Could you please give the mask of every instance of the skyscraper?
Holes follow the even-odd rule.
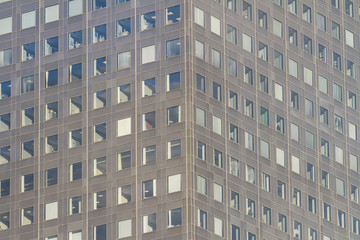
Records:
[[[360,56],[360,1],[340,0],[183,0],[68,0],[64,1],[0,0],[0,239],[83,240],[144,239],[223,239],[240,240],[305,239],[320,240],[360,239],[359,164],[360,149],[358,128],[360,120],[357,98],[359,94]]]

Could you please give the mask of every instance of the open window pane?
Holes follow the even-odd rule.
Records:
[[[118,89],[118,103],[123,103],[129,101],[131,98],[131,85],[129,84],[124,84],[126,85],[119,86]]]
[[[152,129],[156,127],[155,115],[155,111],[154,111],[152,112],[151,112],[143,114],[143,131],[144,131]]]
[[[155,78],[149,78],[151,79],[147,79],[143,81],[142,82],[142,97],[145,97],[154,95],[156,92],[155,93],[156,88],[155,83]]]
[[[69,165],[69,180],[70,182],[73,181],[77,180],[82,178],[82,163],[80,162],[78,163],[76,163]]]
[[[128,185],[120,187],[118,189],[118,204],[122,204],[126,203],[131,202],[131,185]]]
[[[127,151],[125,152],[119,153],[118,156],[118,170],[126,169],[131,167],[131,151]]]
[[[57,135],[52,135],[45,138],[45,151],[46,153],[50,153],[58,151],[58,135],[56,134]]]
[[[9,113],[5,114],[0,115],[0,132],[9,130],[11,127],[11,114]],[[29,123],[31,124],[34,122]]]
[[[77,31],[75,32],[69,33],[69,37],[68,41],[69,39],[68,45],[69,49],[73,49],[78,48],[82,46],[82,31],[80,30],[81,31]]]
[[[120,37],[125,36],[131,34],[131,18],[125,18],[127,19],[122,19],[117,21],[116,24],[116,37]]]
[[[155,11],[151,12],[149,12],[141,15],[140,18],[140,25],[141,31],[148,30],[155,28],[155,19],[156,21]]]
[[[101,175],[106,174],[106,157],[102,157],[94,159],[94,170],[93,168],[94,172],[94,176],[98,176]]]
[[[59,50],[59,40],[57,36],[55,37],[49,38],[45,40],[45,45],[44,54],[47,55],[53,54],[58,52]]]
[[[167,91],[175,90],[176,89],[180,88],[180,72],[174,72],[176,73],[167,74]]]
[[[58,182],[58,169],[56,168],[51,169],[45,170],[44,182],[45,187],[52,186],[52,185],[56,185]]]
[[[82,129],[77,129],[79,130],[74,130],[69,132],[69,148],[72,148],[77,147],[82,145]]]
[[[94,72],[94,76],[103,75],[101,74],[106,74],[106,57],[100,57],[102,58],[95,59],[93,62]]]
[[[35,43],[33,42],[34,43],[30,43],[22,45],[22,61],[26,61],[31,60],[35,58]]]
[[[106,90],[100,90],[102,91],[95,92],[94,95],[94,109],[96,109],[101,108],[106,106]]]
[[[92,28],[92,43],[97,43],[102,42],[106,40],[106,24],[101,25],[97,26],[96,26]]]
[[[177,22],[181,20],[180,13],[180,5],[175,5],[177,6],[170,7],[165,9],[165,20],[166,24],[169,24]]]
[[[21,143],[21,159],[23,159],[30,158],[34,156],[34,140],[30,140],[32,141],[29,141]]]
[[[94,142],[98,142],[101,141],[106,140],[106,123],[100,123],[102,124],[98,124],[94,126]]]
[[[78,97],[73,97],[69,99],[69,113],[70,115],[80,113],[82,110],[82,96],[76,96]]]

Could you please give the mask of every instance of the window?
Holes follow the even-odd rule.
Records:
[[[244,66],[244,82],[249,83],[247,84],[253,85],[253,74],[252,69],[246,66]]]
[[[156,127],[155,115],[155,111],[151,112],[145,113],[143,115],[143,131],[150,130]]]
[[[4,213],[1,213],[0,216],[0,225],[1,231],[2,231],[6,230],[10,228],[10,213],[8,212]]]
[[[291,135],[291,139],[296,141],[298,142],[300,141],[299,130],[299,126],[292,123],[290,125]]]
[[[100,209],[101,208],[105,208],[106,206],[106,190],[102,190],[102,191],[95,192],[94,195],[94,210]]]
[[[330,205],[326,204],[328,203],[323,203],[323,218],[326,220],[331,221],[331,209]]]
[[[56,185],[58,182],[58,170],[57,168],[53,168],[51,169],[45,170],[45,187],[52,186],[52,185]]]
[[[116,5],[128,2],[130,2],[130,0],[116,0]]]
[[[156,20],[155,11],[151,12],[149,12],[141,15],[140,18],[140,23],[141,31],[148,30],[155,28],[155,24]]]
[[[177,5],[172,7],[166,8],[165,15],[166,24],[170,24],[175,23],[181,20],[180,13],[180,5]]]
[[[244,114],[249,117],[252,118],[253,118],[253,102],[247,99],[245,99],[244,104]]]
[[[339,116],[335,114],[334,116],[335,124],[335,130],[339,131],[341,134],[343,131],[343,126],[342,117]]]
[[[212,32],[220,36],[221,34],[221,23],[220,19],[217,18],[213,16],[210,16],[211,28],[211,32]]]
[[[59,20],[59,4],[58,4],[46,7],[45,8],[45,18],[44,22],[47,23]]]
[[[336,178],[336,193],[340,195],[345,196],[345,185],[344,181],[338,178]]]
[[[102,91],[95,92],[94,95],[94,109],[96,109],[101,108],[106,106],[106,90],[100,90]]]
[[[117,69],[120,70],[128,68],[132,67],[131,66],[131,55],[130,51],[126,51],[128,52],[119,53],[118,56],[118,64]]]
[[[278,197],[283,198],[281,199],[286,199],[286,184],[283,182],[279,180],[277,180],[277,193]]]
[[[320,75],[319,76],[319,91],[324,92],[322,93],[328,94],[328,79],[327,79],[324,77]]]
[[[215,116],[213,116],[213,131],[218,134],[221,135],[222,135],[222,119]]]
[[[11,128],[11,117],[10,113],[6,113],[8,114],[4,114],[0,115],[0,132],[8,130]],[[33,124],[33,111],[32,111],[32,115],[28,117],[32,117],[32,118],[25,122],[23,122],[22,126],[24,126],[28,125]],[[23,114],[22,119],[25,120],[24,117],[24,111],[27,110],[27,109],[23,110],[22,109]],[[31,108],[29,109],[33,110],[33,108]],[[26,125],[23,124],[25,123]]]
[[[289,32],[289,43],[296,46],[298,45],[297,38],[297,31],[294,29],[290,27],[288,28]]]
[[[237,44],[237,30],[236,28],[232,26],[227,24],[227,29],[226,40],[232,42],[233,44]],[[227,1],[231,1],[235,2],[234,0],[229,0]]]
[[[75,197],[69,198],[69,215],[77,214],[82,212],[82,198],[81,196],[77,196]]]
[[[235,142],[238,143],[238,127],[230,123],[229,126],[229,138],[230,140]]]
[[[131,118],[129,117],[130,118],[126,118],[124,119],[118,120],[118,128],[117,137],[119,137],[131,134]]]
[[[203,143],[199,141],[197,141],[197,157],[201,159],[202,160],[206,161],[206,145]]]
[[[0,181],[0,197],[2,197],[9,196],[10,194],[10,179],[4,179]]]
[[[205,15],[203,10],[196,7],[194,7],[194,22],[199,25],[203,27],[205,27]]]
[[[239,210],[239,194],[233,191],[230,191],[230,207],[235,208],[233,209]]]
[[[243,7],[242,16],[246,19],[250,20],[251,22],[252,18],[252,5],[244,1],[243,3]]]
[[[53,54],[58,52],[59,50],[58,42],[59,42],[57,35],[56,37],[49,38],[45,40],[44,55],[48,55]]]
[[[274,54],[274,63],[273,61],[274,66],[280,69],[283,69],[283,57],[282,53],[278,52],[275,49]]]
[[[245,133],[245,148],[250,149],[248,150],[254,151],[254,135],[250,133],[246,132]]]
[[[269,143],[263,140],[260,140],[260,155],[265,158],[270,159],[270,147]]]
[[[34,174],[32,173],[30,174],[28,174],[21,176],[21,192],[23,192],[30,191],[34,189]],[[1,181],[1,188],[3,188],[3,181]],[[10,184],[9,186],[8,193],[10,189]],[[3,193],[3,191],[0,192]],[[5,192],[7,192],[6,190]]]
[[[311,117],[314,117],[313,102],[307,99],[305,99],[305,114]]]
[[[0,35],[7,34],[7,33],[11,33],[12,31],[12,17],[6,17],[8,18],[4,18],[0,19],[0,24],[2,27],[0,30]]]
[[[12,64],[12,49],[7,49],[0,51],[0,67],[6,66]],[[1,94],[0,99],[3,99],[4,93],[3,89],[1,87]],[[10,94],[10,90],[8,93]],[[8,96],[10,96],[9,94]]]
[[[174,39],[166,42],[166,56],[167,58],[175,56],[180,55],[180,39]]]
[[[168,227],[174,227],[182,225],[182,217],[181,208],[176,208],[178,209],[172,209],[168,211]]]
[[[358,172],[358,157],[350,153],[349,156],[349,166],[350,170],[352,170],[356,172]]]
[[[237,159],[230,157],[229,160],[230,164],[229,162],[230,167],[229,165],[230,169],[230,172],[232,175],[239,176],[239,161]]]
[[[231,240],[240,240],[240,228],[234,225],[231,225]]]
[[[156,213],[152,213],[154,214],[151,214],[143,216],[143,233],[153,232],[156,231],[157,226],[156,225]]]
[[[252,37],[249,36],[243,33],[243,49],[248,52],[252,53]]]
[[[291,59],[289,59],[289,74],[294,77],[297,78],[298,76],[298,63],[295,61]]]
[[[320,122],[325,124],[328,125],[328,110],[322,107],[320,107]]]
[[[259,42],[259,49],[258,56],[259,58],[265,60],[263,61],[268,61],[268,49],[267,45],[263,44],[264,43]]]
[[[278,229],[283,232],[287,232],[287,223],[286,216],[279,213],[278,218]]]
[[[196,86],[197,90],[201,91],[201,92],[205,93],[205,77],[199,74],[196,74]]]
[[[308,239],[311,240],[317,240],[317,231],[311,228],[308,228]]]
[[[276,163],[282,166],[285,166],[285,154],[284,150],[281,149],[276,147]]]
[[[214,165],[220,168],[223,168],[223,155],[221,151],[214,149],[213,153],[213,157]]]
[[[308,131],[306,131],[305,134],[305,142],[306,146],[312,149],[316,148],[315,147],[314,136],[314,134]]]
[[[143,199],[151,198],[156,196],[156,179],[151,179],[153,180],[144,181],[142,184]]]
[[[319,13],[317,13],[317,27],[324,31],[326,31],[326,20],[325,16]]]
[[[205,110],[201,109],[197,107],[196,108],[196,123],[202,126],[206,126],[206,115]]]
[[[357,126],[354,124],[350,122],[349,121],[348,128],[349,138],[356,141],[357,139]]]
[[[327,188],[329,188],[329,173],[323,170],[322,169],[321,178],[321,185],[322,185]]]
[[[167,74],[167,91],[175,90],[176,89],[180,88],[180,72],[174,72],[176,73]]]
[[[237,75],[237,63],[234,59],[230,58],[226,58],[228,59],[228,70],[229,74],[236,77]]]
[[[275,89],[274,91],[275,95],[275,99],[282,101],[284,101],[283,92],[283,86],[277,83],[274,83],[274,87]]]
[[[169,125],[174,124],[180,122],[180,106],[175,106],[173,107],[167,108],[167,124]]]
[[[143,81],[142,82],[142,97],[145,97],[154,95],[155,93],[156,86],[155,85],[155,78],[149,78],[151,79],[147,79]],[[130,97],[130,84],[128,84],[128,87],[129,88],[126,92],[129,94],[125,94],[129,96],[128,99],[129,101]],[[166,76],[169,78],[169,75]],[[127,98],[125,95],[125,99]],[[126,86],[127,86],[127,85],[123,85]]]
[[[262,221],[266,224],[271,225],[271,209],[267,207],[263,206],[262,207]]]
[[[230,107],[236,110],[238,109],[238,105],[237,94],[234,92],[230,90],[229,91],[229,107]]]
[[[35,11],[29,11],[31,12],[22,13],[21,16],[21,29],[25,29],[33,27],[36,25],[36,15]]]
[[[338,211],[338,217],[337,215],[338,219],[337,217],[338,226],[343,227],[341,228],[345,228],[345,213],[343,211],[339,210]]]
[[[307,163],[307,179],[311,180],[311,181],[315,182],[315,169],[314,165],[313,165],[309,163]]]
[[[217,235],[221,237],[224,237],[224,224],[223,220],[219,219],[216,217],[214,217],[214,231],[215,235]]]
[[[33,42],[34,43],[30,43],[22,45],[22,61],[26,61],[31,60],[35,58],[35,43]]]
[[[11,151],[10,146],[6,146],[4,147],[0,147],[0,164],[4,164],[10,162],[10,153]],[[0,117],[1,119],[1,115]]]
[[[82,31],[80,30],[81,31],[77,31],[75,32],[69,33],[69,40],[68,45],[69,49],[73,49],[78,48],[82,46]]]
[[[293,221],[293,237],[294,237],[298,239],[302,239],[302,224],[296,221]]]
[[[199,175],[197,175],[197,191],[202,194],[207,195],[207,179]]]
[[[278,37],[282,38],[282,22],[279,21],[275,19],[273,19],[273,31],[274,35],[278,36]]]
[[[236,0],[226,0],[226,4],[227,8],[232,9],[230,10],[236,11]]]
[[[313,83],[313,72],[312,70],[307,68],[308,67],[304,67],[303,76],[304,74],[304,81],[305,83],[310,85],[311,87]]]
[[[20,221],[20,225],[23,226],[33,224],[34,220],[34,207],[29,207],[21,209]]]
[[[332,22],[332,31],[331,33],[332,37],[336,38],[336,39],[340,40],[340,25],[333,21]]]
[[[69,80],[70,82],[77,81],[82,79],[82,63],[79,63],[71,65],[69,67]]]
[[[143,165],[149,164],[155,162],[156,160],[156,145],[150,145],[152,146],[144,147],[143,150]]]
[[[252,217],[255,218],[255,201],[254,201],[250,199],[246,198],[246,213],[247,215]]]
[[[279,6],[282,6],[282,0],[273,0],[273,2]]]
[[[45,153],[50,153],[58,151],[58,136],[57,134],[55,135],[47,136],[45,139]]]
[[[214,49],[211,49],[211,64],[216,67],[219,68],[221,68],[221,53],[218,51]]]
[[[329,157],[329,142],[327,140],[323,139],[321,139],[321,148],[320,150],[321,154],[326,156]]]
[[[106,0],[92,0],[93,4],[93,11],[107,7],[106,6]]]
[[[345,40],[346,45],[350,46],[350,47],[354,48],[354,33],[346,29],[345,30],[345,38],[346,42]]]
[[[22,126],[26,126],[31,125],[34,123],[34,107],[30,108],[29,108],[22,110],[22,117],[21,115],[22,121]],[[10,129],[10,112],[9,114],[5,114],[1,115],[1,120],[3,127],[4,130],[6,130]],[[6,128],[7,127],[9,128]]]
[[[255,184],[255,169],[252,167],[248,165],[246,165],[246,181],[250,183]]]
[[[58,117],[58,102],[51,102],[53,103],[49,103],[45,105],[45,119],[48,120],[54,119]]]
[[[195,56],[201,59],[205,60],[205,48],[204,43],[200,42],[196,40],[195,41]]]
[[[360,220],[354,217],[352,217],[352,232],[358,235],[360,235]]]
[[[82,129],[77,129],[79,130],[74,130],[69,132],[69,148],[72,148],[77,147],[82,145]]]
[[[291,158],[291,171],[296,173],[299,174],[300,174],[300,160],[299,158],[292,155]]]
[[[338,54],[334,52],[333,53],[333,67],[338,70],[341,71],[341,56]]]
[[[303,5],[303,14],[302,19],[308,22],[309,23],[313,22],[312,21],[311,16],[311,8],[304,4]]]
[[[223,202],[223,186],[216,183],[214,183],[214,198],[216,201]]]
[[[126,203],[131,202],[131,185],[128,185],[120,187],[118,189],[118,204],[122,204]]]
[[[102,42],[106,40],[106,24],[102,24],[104,25],[99,25],[92,28],[92,43],[97,43]]]
[[[276,115],[276,122],[275,127],[277,131],[279,131],[284,134],[285,131],[284,118],[278,115]]]
[[[266,191],[270,192],[270,175],[267,174],[263,172],[261,174],[261,188]]]
[[[258,23],[260,27],[267,29],[267,14],[264,12],[260,10],[258,10]]]
[[[349,0],[345,0],[345,10],[346,14],[350,15],[348,16],[354,17],[353,8],[353,2]]]
[[[129,35],[130,33],[131,35],[131,18],[125,18],[127,19],[122,19],[117,21],[116,24],[116,37],[120,37]]]
[[[44,220],[49,220],[58,218],[58,202],[51,202],[53,203],[48,203],[44,205]]]
[[[76,163],[69,165],[69,179],[70,183],[72,181],[74,181],[82,178],[82,164],[83,163],[80,162]]]
[[[167,192],[170,193],[181,191],[181,174],[175,174],[177,175],[172,175],[167,177]]]
[[[97,59],[96,58],[93,62],[94,66],[94,76],[103,75],[101,74],[106,74],[106,57],[102,57]]]
[[[312,54],[312,39],[304,35],[304,51],[310,53],[308,54]]]
[[[346,75],[350,77],[355,78],[355,67],[354,63],[349,60],[347,60],[346,63]]]
[[[168,159],[177,158],[175,157],[180,157],[181,155],[181,140],[179,139],[180,140],[176,140],[168,142]]]
[[[58,85],[58,69],[53,69],[55,70],[46,71],[45,74],[45,87],[47,88],[49,87]]]
[[[350,197],[351,201],[354,201],[355,203],[359,203],[359,191],[358,187],[357,187],[353,185],[351,185],[351,190]]]
[[[80,230],[75,231],[69,232],[69,240],[81,240],[82,238],[82,231]]]
[[[339,9],[339,0],[331,0],[331,5],[338,9]]]
[[[123,238],[130,237],[132,234],[132,223],[131,219],[127,219],[129,220],[123,220],[118,222],[118,238]],[[102,239],[100,240],[106,240],[106,233],[104,234],[105,238],[104,239],[100,238]],[[104,230],[104,232],[106,231],[106,227]],[[96,240],[98,240],[97,237]]]
[[[321,61],[326,62],[327,60],[326,47],[320,44],[318,44],[318,50],[319,58]]]
[[[297,0],[288,0],[288,11],[294,14],[297,14]]]
[[[79,113],[82,111],[82,96],[77,96],[79,97],[74,97],[69,99],[69,114],[71,115]]]
[[[102,157],[94,159],[94,167],[93,172],[94,170],[94,176],[97,176],[102,175],[106,173],[106,157]]]
[[[69,0],[68,3],[68,16],[71,17],[77,15],[82,14],[82,1],[80,0]]]
[[[260,82],[260,87],[259,85],[260,90],[266,93],[268,93],[268,78],[261,74],[259,75],[260,77],[259,76]]]
[[[149,45],[151,46],[143,47],[141,50],[142,59],[141,64],[145,64],[147,63],[154,62],[156,58],[155,53],[155,45]]]
[[[32,141],[22,142],[21,145],[21,159],[23,159],[30,158],[34,156],[34,140],[30,140]]]
[[[247,240],[256,240],[256,235],[252,233],[248,232],[247,233]]]

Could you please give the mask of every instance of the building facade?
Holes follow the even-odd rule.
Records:
[[[0,0],[0,239],[82,240],[137,239],[224,239],[239,240],[302,239],[321,240],[360,239],[359,170],[359,134],[360,116],[357,102],[360,86],[360,2],[353,0],[132,0],[43,0]]]

